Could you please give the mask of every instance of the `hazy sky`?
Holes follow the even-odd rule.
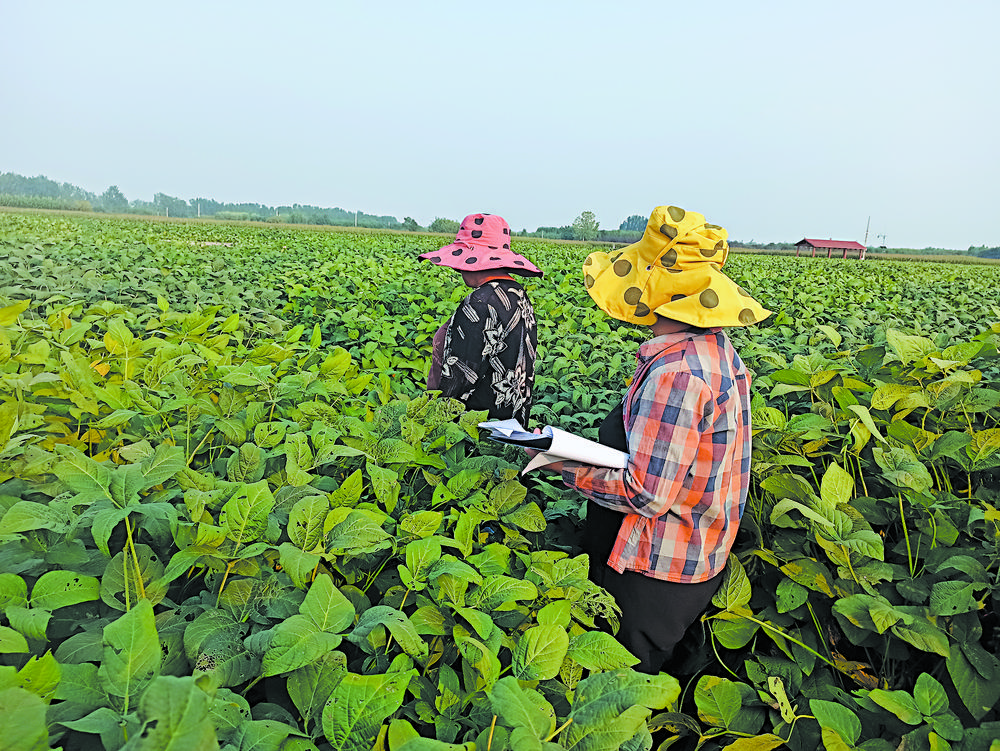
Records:
[[[0,16],[0,170],[64,181],[98,193],[115,183],[129,199],[152,200],[154,193],[273,205],[299,203],[415,218],[420,224],[480,211],[502,214],[515,229],[568,224],[584,210],[594,211],[602,228],[616,228],[630,214],[648,215],[654,205],[674,204],[703,213],[739,241],[794,241],[807,237],[863,240],[870,215],[869,243],[901,247],[1000,245],[1000,43],[1000,1],[986,0],[631,2],[620,0],[557,2],[253,2],[9,2]]]

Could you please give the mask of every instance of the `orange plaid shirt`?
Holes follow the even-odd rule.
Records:
[[[627,468],[616,469],[564,462],[562,480],[602,506],[626,514],[607,564],[620,573],[629,569],[654,578],[681,583],[703,583],[722,571],[735,539],[749,488],[751,439],[749,374],[723,329],[715,328],[663,335],[646,342],[639,348],[637,371],[624,399],[624,419],[630,457]]]

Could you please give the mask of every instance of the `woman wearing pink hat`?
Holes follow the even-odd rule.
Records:
[[[537,343],[537,326],[533,308],[524,290],[511,274],[541,277],[543,272],[524,257],[510,250],[511,233],[507,223],[500,215],[472,214],[463,220],[454,242],[436,251],[421,254],[418,258],[460,271],[466,284],[473,289],[435,336],[432,363],[427,385],[429,390],[440,390],[443,395],[461,400],[469,410],[487,410],[491,419],[515,418],[526,427],[531,406]]]

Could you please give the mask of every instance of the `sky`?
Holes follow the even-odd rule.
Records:
[[[501,214],[515,230],[567,225],[584,211],[593,211],[603,229],[616,228],[626,218],[668,203],[701,213],[741,242],[794,242],[806,236],[909,248],[1000,246],[1000,43],[1000,3],[995,0],[839,0],[832,2],[509,0],[502,2],[222,2],[10,2],[0,16],[0,170],[72,183],[98,194],[114,183],[130,199],[152,200],[154,194],[276,205],[304,204],[415,218],[419,224],[481,212]]]

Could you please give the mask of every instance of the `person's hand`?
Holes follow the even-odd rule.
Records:
[[[564,462],[560,461],[536,468],[541,471],[560,473],[561,474]],[[524,449],[530,458],[534,458],[538,454],[544,451],[526,447]],[[535,434],[541,434],[541,430],[536,427],[532,432]]]
[[[540,450],[527,447],[524,447],[524,449],[530,458],[534,458],[534,456],[543,452]],[[532,430],[532,434],[541,434],[541,430],[537,427]]]

